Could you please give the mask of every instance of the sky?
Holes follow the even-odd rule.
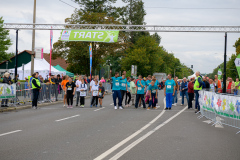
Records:
[[[148,25],[180,25],[189,26],[193,25],[198,26],[240,26],[240,20],[239,15],[240,7],[236,9],[240,4],[240,0],[189,0],[143,0],[146,12],[145,21]],[[162,37],[160,45],[164,47],[169,53],[174,53],[175,57],[179,58],[182,63],[189,67],[193,65],[193,70],[203,73],[211,73],[219,64],[223,62],[224,50],[224,33],[175,33],[157,32]],[[78,5],[70,0],[61,0],[71,5],[72,6],[67,5],[59,0],[37,0],[36,19],[36,23],[63,24],[66,18],[70,17],[74,10],[73,6],[78,8]],[[5,23],[32,23],[33,19],[33,0],[0,0],[0,16],[3,16]],[[19,51],[27,50],[31,50],[32,44],[32,31],[19,30]],[[50,47],[49,41],[50,31],[42,31],[36,30],[36,42],[35,47],[44,47],[44,52],[49,53]],[[240,33],[229,33],[227,43],[227,60],[235,51],[234,44],[240,36]],[[10,37],[13,43],[13,45],[9,48],[9,52],[15,52],[16,30],[10,30]],[[60,31],[53,31],[53,43],[57,41],[60,35]],[[117,6],[124,4],[119,0],[116,3]],[[215,9],[217,8],[236,8],[234,9]],[[200,8],[212,8],[210,9],[198,9]],[[160,7],[158,8],[151,8],[153,7]]]

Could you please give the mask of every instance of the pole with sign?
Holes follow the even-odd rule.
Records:
[[[49,78],[51,78],[51,62],[52,50],[52,46],[53,36],[53,32],[54,31],[50,30],[50,67]],[[52,27],[51,26],[51,28],[52,28]]]
[[[221,69],[219,67],[218,74],[218,79],[221,79],[222,73]]]
[[[92,44],[91,42],[89,47],[90,61],[90,81],[92,77]]]

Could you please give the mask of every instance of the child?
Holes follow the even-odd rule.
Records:
[[[93,85],[91,89],[92,91],[92,99],[90,107],[92,108],[92,106],[95,100],[96,104],[96,108],[98,104],[98,98],[99,94],[98,90],[99,92],[99,87],[98,82],[99,81],[95,80],[95,85]]]
[[[85,102],[85,98],[87,90],[87,86],[84,81],[84,79],[81,79],[82,84],[81,82],[80,87],[80,107],[83,108],[84,108]]]
[[[66,83],[65,93],[67,93],[67,101],[68,107],[66,108],[72,108],[73,102],[73,97],[75,93],[76,87],[75,82],[74,84],[72,78],[69,78],[69,82]],[[69,99],[71,101],[71,105],[69,107]]]
[[[158,109],[156,107],[156,105],[158,101],[158,86],[156,84],[156,80],[154,77],[152,81],[149,85],[148,87],[149,97],[150,95],[149,100],[149,105],[147,109],[149,110],[152,105],[153,110],[154,109]]]
[[[99,95],[98,99],[99,97],[100,108],[102,108],[102,101],[104,97],[105,93],[105,89],[102,84],[102,82],[100,82],[99,85]]]

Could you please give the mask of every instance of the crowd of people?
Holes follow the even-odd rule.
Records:
[[[52,89],[55,93],[53,94],[56,96],[55,100],[58,101],[58,94],[62,93],[64,94],[63,101],[63,107],[73,108],[73,98],[76,97],[76,108],[79,104],[81,108],[85,108],[85,97],[89,94],[91,94],[90,107],[98,107],[102,107],[106,89],[103,85],[105,83],[111,84],[113,103],[114,101],[114,109],[122,109],[125,107],[130,107],[132,104],[136,109],[142,107],[146,109],[157,109],[158,99],[158,90],[164,89],[164,94],[166,98],[166,110],[171,110],[172,106],[176,106],[178,102],[178,96],[179,92],[182,100],[180,105],[184,105],[185,97],[189,108],[189,109],[193,108],[192,102],[195,97],[195,108],[197,113],[200,109],[198,100],[199,94],[199,90],[205,89],[211,91],[221,93],[223,88],[223,81],[218,79],[218,75],[215,75],[215,79],[211,79],[200,75],[200,72],[196,72],[196,79],[194,78],[187,79],[185,76],[182,80],[177,77],[172,78],[171,74],[169,74],[166,81],[159,82],[156,77],[150,75],[146,78],[139,75],[137,79],[129,77],[126,77],[126,71],[124,71],[121,77],[117,71],[114,76],[106,80],[102,77],[100,80],[98,75],[91,78],[83,75],[72,77],[60,75],[51,75],[49,79],[44,79],[38,72],[34,73],[30,79],[26,78],[26,81],[24,85],[25,89],[32,93],[32,108],[36,109],[39,98],[39,93],[41,89],[46,89],[45,84],[52,84]],[[226,84],[227,93],[237,95],[240,88],[239,78],[234,82],[231,77],[228,77]],[[11,78],[9,73],[4,73],[3,83],[12,84]],[[6,107],[9,99],[3,99],[1,105],[2,107]],[[112,73],[110,70],[110,76]],[[118,100],[118,106],[117,103],[117,98]],[[89,93],[87,93],[88,89]]]

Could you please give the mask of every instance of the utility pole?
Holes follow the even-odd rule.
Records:
[[[223,93],[226,93],[226,66],[227,52],[227,32],[225,32],[225,39],[224,54],[224,67],[223,82]]]
[[[32,48],[31,63],[31,76],[34,72],[34,55],[35,51],[34,53],[35,47],[35,29],[33,29],[32,36]],[[34,0],[34,4],[33,15],[33,24],[35,24],[36,20],[36,0]],[[35,25],[33,25],[33,28],[35,28]]]

